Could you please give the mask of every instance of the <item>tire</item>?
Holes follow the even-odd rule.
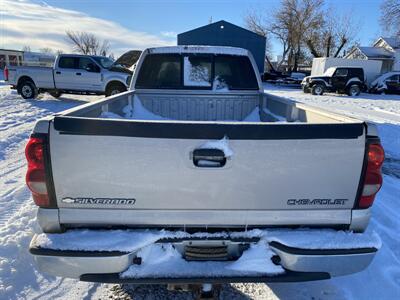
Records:
[[[302,86],[302,89],[304,93],[310,93],[311,91],[309,90],[311,89],[305,86]]]
[[[51,96],[55,98],[59,98],[62,94],[59,90],[53,90],[48,92]]]
[[[325,90],[325,86],[322,84],[317,84],[313,85],[311,89],[311,93],[314,95],[323,95],[323,94]]]
[[[115,95],[126,91],[127,90],[125,86],[121,83],[112,83],[107,86],[105,95],[108,97],[109,96]]]
[[[347,93],[350,96],[356,96],[360,95],[361,90],[359,85],[355,84],[352,85],[348,88]]]
[[[26,80],[21,83],[20,84],[18,88],[19,94],[25,99],[36,99],[38,95],[38,90],[34,83],[31,81]]]

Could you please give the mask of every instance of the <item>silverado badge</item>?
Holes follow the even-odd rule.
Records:
[[[85,204],[92,205],[90,204],[109,205],[134,205],[136,201],[135,199],[131,198],[132,199],[118,198],[94,198],[80,197],[76,198],[66,197],[61,199],[63,203],[72,204]]]

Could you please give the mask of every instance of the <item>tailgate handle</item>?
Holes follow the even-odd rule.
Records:
[[[80,76],[81,74],[82,73],[78,72],[75,74]]]
[[[226,158],[224,153],[222,150],[218,149],[202,148],[204,149],[195,149],[193,152],[193,162],[196,167],[209,168],[216,168],[223,167],[226,163]]]

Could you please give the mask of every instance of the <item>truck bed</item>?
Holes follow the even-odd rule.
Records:
[[[212,97],[201,92],[171,96],[165,93],[138,93],[131,91],[57,114],[50,123],[50,138],[51,160],[55,192],[54,196],[59,212],[59,223],[71,227],[108,225],[112,226],[197,227],[298,226],[349,226],[355,218],[352,213],[356,198],[364,159],[365,137],[365,124],[360,121],[326,112],[274,96],[257,93],[218,94]],[[214,168],[194,166],[193,151],[211,142],[216,149],[233,152],[222,167]],[[125,198],[130,204],[122,203]],[[363,214],[362,219],[369,219]]]
[[[8,83],[14,86],[17,86],[20,73],[22,73],[26,76],[33,78],[35,85],[41,88],[53,89],[55,87],[54,84],[53,67],[47,67],[25,66],[14,66],[9,68],[9,76]]]
[[[270,122],[330,124],[360,123],[362,121],[329,112],[269,94],[236,92],[222,93],[189,92],[185,91],[180,92],[175,91],[171,94],[156,92],[141,92],[129,91],[120,95],[114,96],[65,111],[59,116],[103,119],[101,118],[122,119],[180,121],[219,121]],[[137,114],[129,114],[137,105]],[[259,112],[259,118],[255,117]]]

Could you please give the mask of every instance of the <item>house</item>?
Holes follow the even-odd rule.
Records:
[[[17,66],[22,64],[23,58],[23,51],[4,49],[0,49],[0,69],[4,69],[5,65]]]
[[[382,66],[381,73],[385,73],[391,71],[400,71],[400,38],[396,37],[388,38],[380,37],[372,46],[366,47],[355,47],[344,57],[350,59],[356,59],[375,60],[382,61]]]
[[[4,69],[5,66],[19,66],[23,65],[34,66],[45,66],[50,67],[54,64],[55,55],[46,53],[36,52],[24,51],[5,49],[0,49],[0,69]]]
[[[253,32],[223,20],[182,33],[178,34],[177,39],[177,45],[199,45],[222,46],[240,47],[249,50],[253,55],[258,67],[260,73],[264,73],[264,66],[266,46],[266,38]]]

